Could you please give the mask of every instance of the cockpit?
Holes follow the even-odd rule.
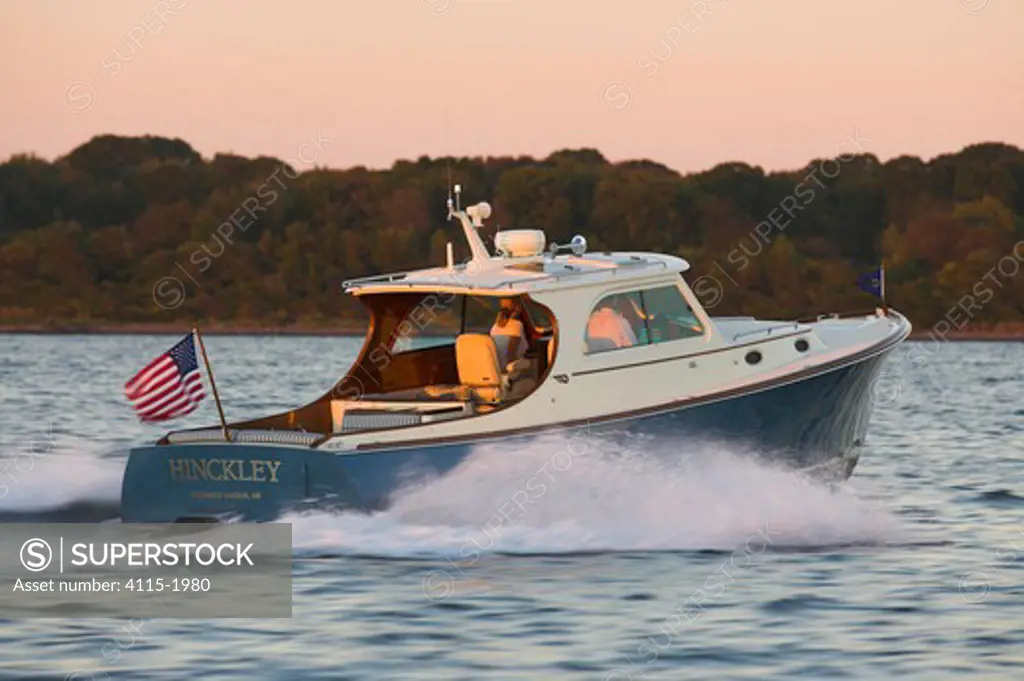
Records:
[[[532,393],[546,377],[555,358],[557,331],[550,311],[525,295],[475,295],[444,292],[389,292],[359,296],[371,313],[366,339],[357,360],[331,391],[314,402],[287,413],[241,424],[236,427],[279,429],[299,429],[326,434],[404,427],[492,412],[511,406]],[[502,362],[493,329],[504,308],[512,308],[523,331],[523,348],[514,361]]]
[[[370,310],[371,320],[367,340],[357,361],[335,389],[333,394],[340,399],[428,399],[443,395],[475,395],[479,402],[499,403],[524,397],[547,369],[553,350],[554,327],[550,313],[527,296],[488,296],[434,292],[430,293],[388,293],[361,297]],[[501,362],[496,321],[509,314],[502,311],[511,309],[511,324],[522,325],[522,346],[515,361]],[[482,392],[455,388],[492,387],[484,375],[492,360],[497,366],[497,377],[505,388],[497,391],[501,398],[482,399]],[[495,391],[486,391],[487,395],[496,395]]]
[[[494,411],[509,406],[536,390],[553,361],[555,346],[553,319],[547,309],[525,296],[486,296],[438,292],[425,293],[383,293],[361,297],[371,312],[370,328],[359,358],[332,392],[332,419],[334,432],[349,432],[369,428],[408,425]],[[507,339],[502,337],[503,327],[517,329],[515,357],[507,356]]]

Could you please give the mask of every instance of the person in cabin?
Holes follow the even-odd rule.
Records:
[[[630,347],[638,344],[637,336],[623,312],[615,308],[628,306],[628,301],[618,301],[606,299],[602,305],[592,313],[588,321],[586,335],[589,352],[598,352],[603,350]]]
[[[527,350],[527,340],[518,302],[512,298],[501,298],[497,317],[490,331],[490,335],[494,339],[498,353],[499,365],[504,371],[508,364],[522,358]]]

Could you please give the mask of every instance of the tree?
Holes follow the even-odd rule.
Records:
[[[498,227],[543,229],[549,242],[563,243],[582,232],[593,251],[608,249],[671,252],[691,261],[690,281],[714,275],[728,290],[714,313],[797,316],[866,306],[873,301],[854,286],[857,274],[885,258],[889,298],[921,328],[928,328],[957,305],[984,304],[971,312],[972,325],[1024,325],[1024,232],[1024,151],[1001,143],[978,144],[927,162],[905,155],[882,164],[871,154],[814,162],[797,171],[771,172],[743,163],[725,163],[686,177],[650,159],[611,163],[596,149],[564,149],[539,160],[524,156],[422,158],[397,162],[387,170],[315,168],[301,173],[277,159],[224,153],[205,160],[180,138],[97,136],[54,162],[19,154],[0,164],[0,309],[3,324],[81,325],[136,322],[184,324],[193,318],[270,325],[307,324],[331,328],[363,313],[361,304],[339,293],[341,280],[444,263],[446,243],[453,242],[456,261],[469,256],[458,224],[446,220],[445,201],[454,182],[464,185],[463,206],[488,199],[495,211],[483,235],[486,242]],[[154,299],[154,285],[171,276],[187,288],[181,306],[162,309]]]

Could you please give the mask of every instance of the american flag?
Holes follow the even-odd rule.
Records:
[[[193,334],[189,334],[167,352],[158,357],[125,384],[125,394],[143,422],[154,422],[167,420],[193,412],[205,395],[198,365]]]

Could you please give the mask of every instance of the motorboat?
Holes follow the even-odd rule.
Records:
[[[784,466],[846,478],[852,473],[861,451],[886,354],[907,337],[912,327],[904,316],[886,307],[849,315],[829,314],[798,321],[768,321],[747,317],[711,317],[685,278],[690,265],[678,256],[641,252],[588,252],[585,237],[578,235],[567,245],[549,244],[542,230],[498,230],[492,254],[478,231],[492,212],[486,201],[464,208],[449,198],[447,215],[460,223],[472,257],[456,264],[451,243],[443,266],[344,281],[343,291],[358,298],[370,312],[365,341],[353,366],[329,390],[304,406],[263,418],[168,432],[155,443],[131,449],[123,479],[121,514],[125,522],[269,521],[290,510],[317,507],[370,511],[385,508],[405,486],[453,471],[496,440],[526,447],[544,433],[585,434],[589,437],[627,438],[642,434],[690,443],[709,438],[766,454]]]

